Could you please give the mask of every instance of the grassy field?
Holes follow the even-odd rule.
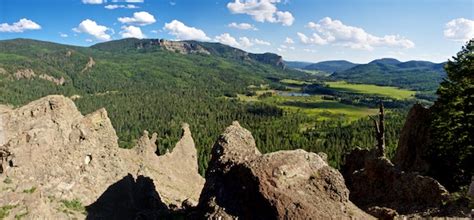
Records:
[[[311,84],[311,83],[304,81],[297,80],[291,79],[283,79],[279,81],[282,82],[280,83],[291,85],[303,86],[304,85]]]
[[[307,96],[285,96],[279,95],[273,90],[267,90],[263,91],[258,91],[256,96],[252,96],[238,95],[239,100],[246,102],[263,102],[281,107],[283,109],[288,112],[292,112],[301,111],[310,116],[315,118],[316,121],[328,120],[338,118],[343,119],[349,122],[369,115],[373,115],[377,113],[377,109],[373,109],[365,107],[356,106],[344,104],[336,101],[322,99],[322,96],[317,95]],[[273,96],[264,98],[260,98],[258,96],[266,92],[274,92]]]
[[[414,98],[415,91],[408,90],[397,88],[398,87],[381,86],[366,84],[353,84],[342,81],[338,81],[334,82],[326,82],[329,86],[331,88],[345,92],[379,95],[389,97],[396,99],[405,99]]]

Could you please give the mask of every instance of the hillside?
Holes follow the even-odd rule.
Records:
[[[375,60],[367,64],[358,65],[346,70],[336,72],[330,76],[331,78],[337,80],[343,80],[355,83],[363,83],[398,87],[421,91],[434,91],[445,76],[445,73],[443,69],[444,63],[433,63],[426,61],[415,61],[401,62],[395,59],[385,58],[383,59]]]
[[[326,61],[320,62],[306,66],[302,69],[309,70],[314,70],[323,71],[331,74],[335,72],[338,72],[346,70],[351,68],[357,65],[357,64],[348,61],[342,60],[335,60],[333,61]]]

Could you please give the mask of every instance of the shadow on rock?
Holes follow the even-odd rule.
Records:
[[[138,176],[136,180],[131,174],[129,174],[117,182],[108,187],[106,191],[92,204],[86,207],[86,209],[88,214],[86,219],[148,219],[153,218],[157,210],[167,211],[167,207],[162,201],[156,190],[152,179],[144,176]]]

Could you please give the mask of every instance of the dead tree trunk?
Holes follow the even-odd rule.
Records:
[[[375,134],[377,145],[377,156],[381,157],[385,156],[385,137],[384,132],[385,128],[384,119],[384,107],[382,102],[380,102],[379,109],[379,117],[378,121],[374,118],[370,116],[369,116],[373,121],[374,122]]]

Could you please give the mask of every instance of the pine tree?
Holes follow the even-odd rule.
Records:
[[[474,170],[474,137],[473,133],[474,125],[474,39],[471,39],[453,59],[448,61],[445,67],[447,73],[447,77],[441,84],[437,91],[438,99],[433,107],[433,118],[432,132],[433,144],[432,153],[435,168],[432,175],[436,177],[449,188],[456,189],[460,186],[467,184],[470,180]]]

